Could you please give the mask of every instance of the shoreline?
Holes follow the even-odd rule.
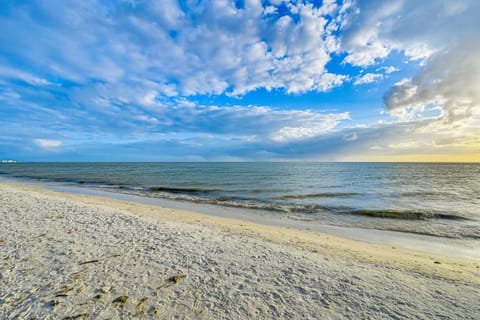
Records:
[[[82,186],[52,182],[41,182],[33,180],[22,181],[14,178],[0,177],[0,182],[18,183],[60,192],[94,196],[148,205],[198,213],[221,218],[230,218],[238,220],[251,222],[255,224],[306,231],[329,235],[345,239],[372,244],[377,244],[421,252],[427,254],[450,257],[456,259],[464,259],[480,263],[480,252],[479,248],[480,240],[466,239],[454,239],[431,235],[404,231],[366,228],[345,225],[325,224],[319,221],[298,219],[293,217],[274,214],[268,211],[233,207],[210,204],[195,203],[186,201],[144,196]]]
[[[277,224],[271,223],[267,220],[273,215],[261,216],[259,220],[254,214],[238,214],[246,211],[233,208],[210,205],[205,205],[207,211],[200,210],[202,205],[188,203],[173,200],[133,196],[105,191],[99,191],[87,188],[70,188],[52,185],[51,188],[40,183],[35,185],[13,181],[7,182],[0,180],[0,184],[12,185],[25,190],[60,196],[77,201],[81,201],[87,204],[111,207],[138,218],[146,218],[156,222],[160,220],[195,224],[200,222],[206,226],[224,228],[232,232],[242,233],[246,231],[265,238],[269,240],[284,241],[284,239],[273,236],[277,232],[283,235],[288,235],[288,242],[304,237],[316,243],[323,242],[327,239],[330,246],[335,249],[344,248],[350,249],[355,248],[359,251],[368,251],[368,256],[373,257],[378,253],[376,249],[384,250],[396,254],[401,252],[414,257],[426,256],[430,259],[444,259],[448,261],[465,261],[480,266],[480,259],[469,259],[464,257],[452,256],[424,251],[392,246],[387,239],[379,237],[377,242],[359,240],[347,231],[340,234],[336,233],[338,229],[357,229],[366,232],[379,232],[387,234],[401,234],[416,237],[416,234],[391,231],[364,229],[349,227],[326,226],[325,229],[315,230],[295,224],[295,220]],[[382,240],[387,240],[385,244],[378,243]],[[215,210],[207,210],[213,206]],[[337,230],[333,232],[329,227]],[[238,211],[233,214],[229,211]],[[370,248],[375,249],[370,253]],[[136,215],[131,213],[137,211]]]
[[[0,313],[9,318],[21,315],[43,315],[47,314],[71,316],[83,310],[94,317],[135,315],[143,298],[149,298],[140,305],[153,304],[148,308],[140,308],[147,313],[162,310],[192,317],[234,318],[255,317],[273,318],[295,316],[293,309],[312,315],[322,312],[331,317],[352,317],[361,313],[373,317],[393,317],[398,313],[407,316],[426,309],[447,316],[479,314],[479,306],[451,305],[447,301],[467,301],[480,293],[480,262],[476,262],[349,240],[321,233],[258,224],[241,220],[94,196],[61,192],[19,183],[0,182],[2,229],[7,231],[0,238],[0,246],[4,252],[1,278],[7,285],[0,289]],[[24,272],[32,268],[36,279],[44,279],[35,291]],[[118,309],[113,301],[127,291],[130,301]],[[175,297],[184,301],[184,310],[176,304]],[[66,287],[70,290],[62,296],[54,297]],[[403,305],[386,301],[387,296],[391,301],[408,301]],[[384,301],[383,310],[374,304]],[[79,274],[89,279],[74,280]],[[425,299],[418,300],[411,290]],[[106,299],[94,301],[99,294]],[[397,295],[391,296],[392,290],[398,290]],[[106,284],[108,278],[115,285]],[[435,292],[443,292],[436,299]],[[327,299],[333,296],[340,300]]]

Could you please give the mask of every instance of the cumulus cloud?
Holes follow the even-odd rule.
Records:
[[[412,77],[398,82],[383,95],[387,112],[402,121],[410,120],[433,119],[432,121],[419,122],[417,132],[438,132],[442,130],[462,130],[479,124],[480,104],[480,63],[478,59],[480,48],[477,40],[480,27],[480,2],[472,0],[448,1],[424,1],[420,4],[413,0],[393,0],[379,4],[378,1],[357,1],[351,9],[351,17],[348,24],[343,27],[345,31],[342,40],[342,48],[348,52],[343,62],[362,67],[374,66],[388,57],[394,52],[402,53],[407,61],[421,61],[421,69]],[[368,83],[383,76],[368,73],[355,80],[354,84]],[[383,66],[376,69],[387,74],[398,70],[394,67],[390,68]]]
[[[402,52],[410,61],[429,58],[433,54],[447,49],[453,45],[458,38],[458,32],[462,32],[466,29],[472,31],[478,20],[479,2],[474,0],[444,1],[437,1],[429,0],[420,2],[413,0],[395,0],[383,2],[372,0],[356,1],[350,10],[351,16],[348,21],[343,27],[345,32],[342,38],[342,48],[348,53],[343,62],[358,66],[368,66],[376,64],[387,58],[394,51]],[[435,13],[434,18],[431,13]]]
[[[34,139],[34,143],[38,146],[43,149],[53,149],[57,148],[62,145],[62,141],[58,140],[43,139],[37,138],[38,139]]]
[[[446,125],[472,124],[467,121],[478,118],[480,111],[480,63],[478,59],[480,52],[480,46],[474,42],[453,47],[450,51],[435,56],[428,60],[423,69],[415,77],[397,83],[385,96],[385,103],[389,112],[394,115],[402,117],[414,113],[421,113],[429,108],[436,107],[440,109],[439,123]]]
[[[111,83],[126,82],[130,85],[139,86],[147,80],[156,85],[158,93],[166,95],[228,94],[239,95],[262,88],[267,90],[280,89],[293,94],[308,91],[326,91],[342,84],[346,79],[345,75],[330,73],[326,67],[331,53],[340,49],[335,33],[341,23],[342,6],[333,1],[325,1],[321,6],[295,1],[272,2],[265,4],[258,0],[247,1],[241,7],[237,1],[207,1],[198,3],[170,1],[145,1],[132,3],[124,2],[111,6],[102,1],[93,0],[88,2],[66,1],[59,3],[31,1],[28,6],[8,5],[4,9],[9,13],[0,17],[0,28],[14,31],[0,35],[0,40],[4,45],[7,60],[18,60],[40,74],[84,84],[96,81]],[[148,104],[150,96],[146,96],[144,101]],[[47,23],[40,17],[48,17]]]

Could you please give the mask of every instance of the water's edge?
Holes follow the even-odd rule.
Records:
[[[475,239],[452,239],[406,232],[361,228],[350,226],[339,226],[324,224],[318,221],[307,221],[300,219],[296,220],[286,216],[280,216],[265,210],[238,208],[202,203],[197,203],[185,201],[150,197],[116,192],[89,187],[50,182],[45,182],[7,177],[0,177],[0,182],[10,182],[26,184],[61,192],[98,196],[107,198],[188,211],[220,217],[237,219],[265,225],[289,228],[300,230],[306,230],[340,237],[351,240],[396,247],[437,255],[476,261],[480,261],[480,241]]]

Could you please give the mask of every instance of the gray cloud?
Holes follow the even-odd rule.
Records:
[[[480,54],[480,46],[471,39],[468,39],[469,43],[453,47],[446,53],[437,55],[428,60],[422,70],[413,78],[395,85],[385,96],[385,103],[389,112],[395,115],[403,116],[411,114],[424,112],[429,107],[441,107],[439,122],[452,125],[461,122],[467,124],[467,120],[480,116],[480,62],[478,58]]]
[[[474,36],[478,27],[480,4],[477,0],[460,0],[456,1],[440,0],[426,0],[421,2],[414,0],[396,0],[388,1],[366,0],[356,2],[350,10],[350,17],[344,27],[344,34],[342,38],[342,49],[348,52],[345,62],[360,66],[367,66],[375,64],[386,58],[393,51],[403,52],[411,60],[424,59],[429,57],[436,52],[448,50],[463,40],[462,35],[468,34]]]
[[[445,1],[422,1],[408,0],[374,1],[357,1],[351,12],[349,22],[344,27],[345,32],[342,39],[342,48],[349,53],[343,62],[365,67],[377,64],[394,52],[402,52],[406,57],[406,61],[421,60],[421,67],[417,74],[410,79],[404,79],[393,86],[384,96],[384,100],[387,112],[403,121],[430,118],[432,121],[418,123],[417,132],[438,132],[442,130],[457,130],[479,125],[480,105],[480,63],[478,59],[480,48],[478,44],[478,30],[480,30],[480,2],[473,0]],[[356,85],[370,79],[357,78]]]

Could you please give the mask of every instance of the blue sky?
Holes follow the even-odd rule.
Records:
[[[414,161],[480,161],[480,45],[478,41],[480,26],[480,2],[473,0],[310,1],[242,0],[82,1],[1,1],[0,9],[0,157],[26,161]]]

